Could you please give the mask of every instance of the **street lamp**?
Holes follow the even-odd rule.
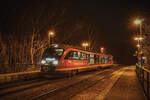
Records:
[[[139,19],[137,19],[133,22],[136,24],[141,24],[142,21]]]
[[[54,37],[54,32],[53,31],[49,31],[48,33],[50,46],[51,46],[52,42],[51,36],[52,37]]]
[[[140,25],[140,35],[142,35],[142,20],[138,19],[137,19],[133,22],[137,25]]]
[[[101,47],[100,49],[101,53],[104,53],[104,47]]]
[[[139,41],[143,40],[143,37],[139,36],[140,37],[135,37],[134,40]]]
[[[90,46],[89,45],[87,42],[83,42],[82,45],[85,49],[86,51],[86,47]]]
[[[140,43],[143,39],[143,37],[139,36],[135,37],[134,40],[136,40],[138,42],[136,46],[138,47],[138,51],[140,51],[140,47],[141,47]]]

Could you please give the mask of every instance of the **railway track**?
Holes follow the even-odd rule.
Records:
[[[2,90],[8,88],[16,87],[22,85],[33,83],[39,81],[39,79],[31,79],[29,80],[15,83],[13,83],[1,84],[0,86],[0,90]]]
[[[41,77],[30,79],[28,79],[20,81],[9,83],[4,84],[0,84],[0,90],[6,89],[14,87],[17,87],[23,85],[36,83],[42,81],[44,81],[48,79],[49,80],[56,80],[60,78],[61,77],[54,77],[46,78],[41,76]]]
[[[91,83],[90,82],[90,80],[89,82],[86,78],[86,80],[83,80],[74,84],[69,85],[69,86],[58,88],[53,89],[45,93],[41,94],[40,95],[33,98],[32,99],[34,100],[41,99],[39,100],[44,99],[46,98],[43,96],[47,96],[47,94],[49,98],[53,98],[51,97],[54,96],[56,94],[61,94],[58,92],[62,92],[66,90],[67,89],[75,87],[81,85],[89,83],[91,84],[86,85],[84,88],[80,89],[80,91],[76,92],[76,94],[81,92],[86,89],[90,88],[91,87],[100,81],[100,80],[95,81]],[[74,96],[75,94],[70,94],[70,96],[68,96],[67,100],[68,100]],[[103,77],[102,77],[101,80],[105,78]],[[57,100],[59,100],[58,98]]]
[[[89,88],[96,84],[101,80],[102,80],[107,77],[99,77],[104,74],[113,72],[113,70],[109,69],[105,69],[105,70],[93,72],[93,71],[85,73],[82,73],[70,78],[57,79],[51,80],[47,80],[39,81],[41,82],[34,80],[36,81],[31,82],[27,82],[27,84],[32,84],[32,85],[25,87],[26,84],[25,83],[21,85],[23,87],[19,89],[19,83],[17,86],[18,88],[17,88],[14,85],[13,87],[9,86],[5,88],[2,88],[2,90],[4,90],[10,88],[15,88],[17,89],[13,89],[5,92],[0,91],[0,98],[1,100],[9,98],[13,99],[17,99],[21,98],[22,97],[26,97],[23,99],[30,99],[28,98],[37,99],[44,99],[48,97],[53,97],[54,99],[56,95],[54,94],[61,94],[63,90],[64,91],[67,91],[65,90],[71,91],[71,89],[74,90],[74,88],[77,88],[81,86],[85,86],[83,87],[74,93],[69,94],[67,97],[68,98],[70,98],[76,94],[81,92],[88,88]],[[47,91],[42,88],[45,87],[45,89],[47,85],[52,86],[50,85],[56,84],[57,86],[55,88],[51,88],[47,87]],[[39,88],[37,89],[39,93],[34,93],[32,92],[31,94],[25,91],[33,91],[31,90],[36,88]],[[60,83],[64,84],[64,81],[68,82],[69,80],[73,80],[69,82],[71,83],[66,85],[61,86]],[[91,80],[95,77],[100,78],[97,80]],[[22,96],[23,93],[21,92],[26,92],[27,94],[23,96]],[[19,98],[18,97],[17,98],[13,95],[16,95],[19,94]],[[59,83],[58,86],[57,84],[58,83]],[[22,93],[21,96],[20,93],[21,93]],[[59,100],[58,98],[57,100]],[[76,82],[73,82],[74,81]]]
[[[77,82],[73,84],[72,84],[62,87],[55,88],[39,95],[35,97],[31,98],[34,100],[39,100],[37,99],[42,100],[44,100],[48,98],[51,98],[53,100],[62,100],[63,97],[63,100],[68,100],[75,96],[75,95],[80,93],[85,90],[93,86],[102,80],[106,78],[111,77],[109,75],[105,77],[103,76],[99,76],[102,74],[104,74],[104,72],[108,73],[112,73],[114,71],[110,70],[106,72],[107,71],[105,71],[102,73],[97,73],[94,75],[83,80]],[[72,90],[74,92],[69,92]],[[93,79],[94,77],[94,81]],[[65,94],[64,92],[65,90]]]
[[[38,87],[49,84],[53,84],[52,83],[60,81],[59,78],[54,78],[56,79],[53,78],[51,79],[36,79],[28,81],[21,82],[14,84],[9,84],[11,85],[8,84],[0,87],[0,91],[1,89],[0,94],[0,98],[8,95],[13,94],[24,91],[30,89]]]

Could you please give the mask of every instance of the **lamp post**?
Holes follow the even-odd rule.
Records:
[[[54,32],[53,31],[49,31],[48,33],[50,46],[52,45],[52,41],[51,37],[54,37]]]
[[[142,20],[138,19],[137,19],[133,22],[138,25],[139,25],[140,29],[140,32],[137,37],[134,38],[134,41],[135,39],[138,43],[137,46],[138,50],[138,54],[141,55],[139,63],[140,63],[141,67],[142,65],[142,54],[141,54],[142,50],[142,46],[140,45],[142,45],[141,41],[143,40],[142,33]]]

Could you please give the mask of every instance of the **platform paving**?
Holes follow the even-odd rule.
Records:
[[[104,99],[105,100],[146,100],[146,96],[145,98],[144,93],[140,84],[137,78],[135,70],[135,66],[130,66],[128,67],[127,67],[123,74],[121,76],[116,82],[109,92],[108,93]]]

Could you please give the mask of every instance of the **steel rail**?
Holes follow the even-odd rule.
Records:
[[[83,82],[87,82],[90,80],[88,79],[93,79],[93,77],[95,77],[101,74],[104,74],[104,71],[103,73],[99,72],[97,73],[92,76],[77,82],[70,85],[69,85],[62,87],[55,88],[41,94],[32,98],[32,100],[35,100],[44,98],[44,96],[48,96],[46,95],[51,96],[52,96],[58,93],[58,92],[65,91],[67,89],[72,88],[72,87],[77,85],[80,84],[85,83]],[[82,91],[79,91],[79,93],[83,91],[84,90],[89,88],[96,84],[100,81],[106,77],[103,77],[99,79],[94,81],[93,82],[88,84],[89,85],[85,87],[87,88],[83,88]],[[73,97],[74,96],[70,96],[69,99]],[[113,70],[108,70],[110,71],[106,71],[109,72]]]

